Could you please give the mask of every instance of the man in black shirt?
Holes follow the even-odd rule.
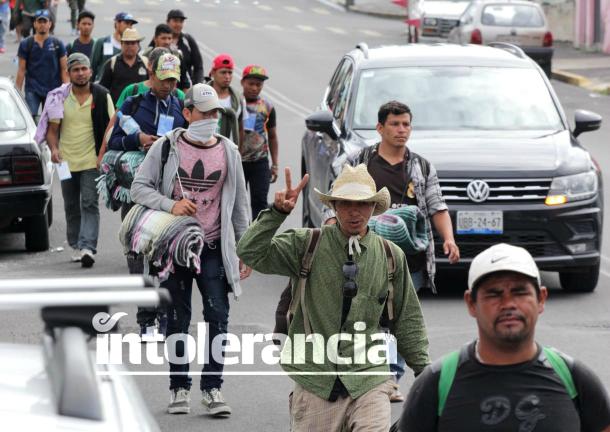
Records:
[[[69,55],[76,52],[81,53],[88,57],[90,60],[95,41],[92,36],[94,25],[95,16],[92,12],[84,10],[78,16],[77,24],[79,35],[73,42],[68,44],[66,48]]]
[[[147,65],[147,60],[138,54],[140,47],[140,43],[143,39],[135,28],[128,28],[123,33],[121,40],[122,51],[107,61],[104,66],[102,75],[99,83],[108,89],[115,104],[118,100],[123,89],[130,84],[141,82],[148,78]]]
[[[180,51],[181,55],[181,68],[186,71],[188,78],[184,83],[182,79],[179,85],[180,89],[186,92],[186,90],[195,84],[204,82],[204,75],[203,60],[197,43],[193,37],[187,33],[183,33],[184,22],[187,18],[181,10],[177,9],[173,9],[168,12],[167,19],[167,23],[172,30],[173,34],[173,42],[171,48]]]
[[[540,285],[539,271],[532,257],[525,249],[505,244],[498,244],[482,252],[471,263],[468,280],[469,289],[463,294],[469,314],[477,320],[479,338],[474,342],[430,365],[416,380],[412,387],[399,424],[399,430],[411,432],[461,431],[610,432],[610,400],[599,378],[583,364],[554,349],[541,347],[535,340],[535,327],[538,317],[543,311],[548,293],[546,288]]]

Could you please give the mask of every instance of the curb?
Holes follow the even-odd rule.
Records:
[[[563,82],[583,88],[588,90],[607,95],[610,95],[610,83],[595,83],[583,76],[562,70],[552,70],[552,78]]]
[[[357,7],[346,8],[347,11],[349,11],[361,14],[383,18],[399,20],[406,20],[406,12],[402,15],[396,13],[375,11],[367,9],[363,9],[356,6]]]

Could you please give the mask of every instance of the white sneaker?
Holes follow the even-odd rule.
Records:
[[[75,248],[70,248],[72,249],[71,262],[80,262],[81,260],[82,252],[79,250]]]
[[[230,415],[232,411],[230,407],[226,403],[223,398],[222,394],[218,388],[213,388],[210,390],[202,390],[202,403],[207,409],[208,413],[214,416],[221,417],[225,417]]]
[[[93,252],[90,250],[86,249],[82,249],[81,252],[81,266],[85,268],[89,268],[92,267],[95,261],[93,257]]]
[[[179,388],[177,389],[171,390],[170,403],[168,406],[168,414],[186,414],[190,413],[190,390],[183,388]]]

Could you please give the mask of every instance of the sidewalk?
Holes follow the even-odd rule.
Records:
[[[554,45],[555,50],[554,55],[552,77],[557,80],[588,89],[597,92],[610,95],[610,55],[598,52],[589,52],[576,49],[568,42],[562,42],[556,41]],[[352,0],[353,5],[349,7],[350,11],[381,17],[397,19],[406,19],[406,13],[404,0]],[[333,2],[345,7],[351,0],[332,0]]]

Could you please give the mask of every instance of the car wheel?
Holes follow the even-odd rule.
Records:
[[[52,225],[53,221],[53,207],[52,198],[51,198],[48,203],[47,208],[47,219],[48,227],[50,227]]]
[[[26,250],[30,252],[37,252],[44,251],[49,249],[48,213],[44,213],[46,214],[30,217],[26,220],[25,239]]]
[[[309,181],[308,184],[303,188],[302,193],[303,204],[302,205],[302,227],[313,228],[313,224],[312,224],[310,216],[309,201],[308,202],[309,194]],[[302,158],[301,167],[301,179],[307,172],[305,162]]]
[[[559,274],[561,286],[564,290],[574,292],[590,292],[594,291],[597,285],[600,271],[600,263],[596,265],[588,267],[576,272],[560,272]]]

